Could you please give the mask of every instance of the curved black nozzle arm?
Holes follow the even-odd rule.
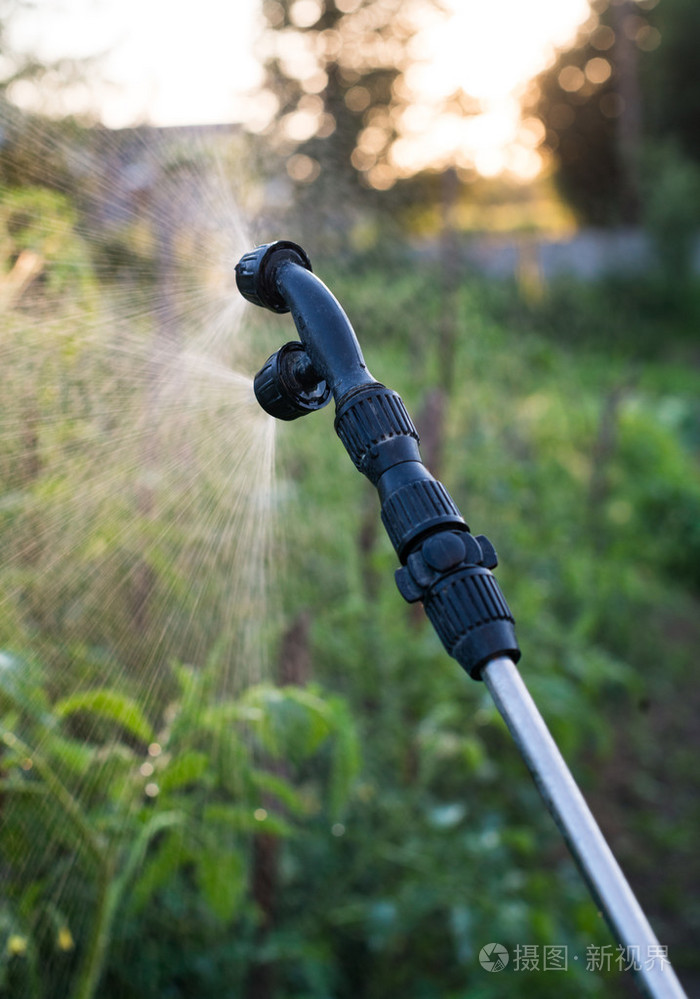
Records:
[[[358,341],[352,326],[340,304],[323,282],[309,270],[291,261],[278,268],[277,281],[278,289],[288,304],[302,343],[314,368],[328,384],[336,402],[360,386],[375,382],[368,370]]]
[[[396,575],[399,590],[408,602],[421,601],[447,650],[477,680],[485,663],[499,656],[509,656],[515,663],[520,657],[512,615],[490,570],[498,565],[494,548],[484,536],[473,537],[450,495],[422,464],[418,434],[399,395],[373,379],[366,366],[356,335],[343,309],[323,283],[313,275],[307,254],[295,243],[280,241],[259,247],[244,256],[235,268],[238,288],[247,300],[278,313],[291,311],[301,341],[287,344],[268,360],[255,379],[255,394],[266,412],[287,421],[326,404],[332,392],[336,405],[335,429],[356,467],[378,488],[382,520],[402,564]]]
[[[355,388],[374,381],[367,368],[357,337],[341,305],[322,281],[313,274],[308,256],[301,247],[288,241],[279,241],[258,247],[242,257],[236,267],[236,277],[239,290],[247,300],[278,313],[291,311],[302,345],[318,378],[325,381],[337,402]]]

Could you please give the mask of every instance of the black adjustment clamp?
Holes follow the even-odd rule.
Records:
[[[497,582],[490,570],[498,564],[494,548],[485,536],[475,536],[463,531],[442,531],[431,536],[415,551],[408,556],[406,565],[396,571],[396,582],[401,595],[409,602],[422,601],[428,616],[447,650],[474,679],[479,679],[482,667],[491,659],[505,654],[516,663],[521,655],[515,635],[513,617]]]

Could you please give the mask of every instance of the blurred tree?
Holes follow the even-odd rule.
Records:
[[[595,224],[636,223],[644,216],[643,150],[645,145],[663,138],[673,140],[684,155],[700,161],[700,144],[696,125],[700,78],[693,40],[700,30],[700,8],[689,0],[667,0],[656,9],[658,0],[592,0],[590,18],[583,24],[573,45],[560,53],[552,65],[537,79],[533,92],[534,110],[546,127],[544,146],[554,158],[560,189],[585,222]]]
[[[313,184],[316,197],[330,182],[336,202],[359,184],[366,189],[384,191],[393,185],[397,174],[391,163],[390,151],[397,134],[399,114],[411,97],[404,76],[412,58],[412,43],[427,12],[441,8],[438,0],[265,0],[264,9],[267,25],[264,46],[268,91],[274,95],[278,109],[270,131],[280,153],[286,157],[288,175],[300,185]]]
[[[572,47],[560,53],[555,62],[538,78],[535,89],[535,110],[547,129],[543,146],[554,156],[561,191],[585,221],[595,224],[635,220],[638,204],[636,177],[631,166],[635,159],[639,128],[639,103],[637,99],[637,45],[620,26],[632,17],[627,1],[621,8],[612,8],[606,0],[592,3],[591,17],[582,26]],[[629,107],[621,92],[634,96]]]
[[[658,33],[651,35],[650,40],[660,42],[650,57],[645,57],[642,72],[645,100],[645,112],[648,128],[652,134],[677,143],[681,152],[695,162],[700,164],[700,130],[698,126],[698,109],[700,105],[700,68],[697,57],[697,41],[700,36],[700,6],[693,0],[665,0],[654,11],[650,30]]]

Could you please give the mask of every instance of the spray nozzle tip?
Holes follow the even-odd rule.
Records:
[[[327,383],[314,369],[301,343],[294,341],[286,344],[270,357],[254,378],[254,391],[259,404],[270,415],[281,420],[289,421],[324,407],[330,401],[331,391]]]
[[[276,280],[276,271],[280,264],[288,261],[296,263],[311,271],[312,267],[307,254],[298,244],[284,239],[260,245],[242,256],[235,268],[237,285],[240,292],[245,299],[253,304],[267,308],[277,313],[285,313],[289,311],[289,307],[278,291]]]

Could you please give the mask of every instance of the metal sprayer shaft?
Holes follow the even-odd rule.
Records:
[[[687,999],[685,994],[651,927],[603,835],[514,663],[506,657],[492,659],[483,669],[481,675],[510,731],[533,777],[543,799],[560,830],[590,889],[618,942],[628,949],[629,956],[638,955],[636,971],[641,989],[653,999]]]

